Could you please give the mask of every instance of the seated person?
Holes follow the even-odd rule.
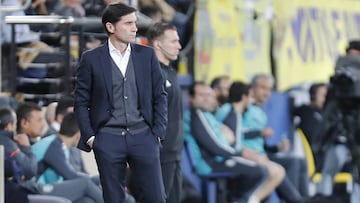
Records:
[[[267,145],[265,139],[274,136],[274,130],[268,126],[268,116],[263,109],[263,105],[271,97],[274,80],[272,76],[267,74],[258,74],[253,77],[251,84],[252,97],[254,102],[248,108],[243,116],[242,126],[245,131],[257,131],[258,133],[253,134],[248,140],[247,136],[243,144],[245,146],[262,153],[266,153],[270,160],[280,164],[285,168],[287,177],[303,197],[308,197],[308,178],[306,162],[303,158],[297,157],[287,153],[290,149],[290,141],[286,136],[279,142],[272,146]],[[283,152],[280,157],[278,152]],[[276,120],[276,114],[273,115]]]
[[[310,100],[310,104],[300,106],[294,111],[296,117],[297,115],[300,119],[298,126],[304,133],[308,140],[311,146],[317,142],[318,135],[320,128],[321,124],[323,120],[322,113],[324,106],[326,98],[327,92],[327,85],[323,83],[316,83],[312,84],[309,90]]]
[[[263,138],[259,136],[260,140],[260,144],[254,145],[257,140],[250,140],[255,147],[251,148],[248,146],[243,146],[243,143],[247,141],[244,137],[244,134],[252,134],[250,133],[256,134],[256,132],[260,133],[260,131],[251,132],[247,131],[246,133],[244,132],[242,120],[245,109],[251,105],[250,98],[250,86],[247,85],[241,82],[234,82],[230,87],[228,104],[227,102],[217,110],[216,115],[217,119],[222,122],[227,126],[234,132],[236,132],[236,140],[233,147],[237,150],[241,150],[244,158],[254,161],[261,165],[264,165],[268,170],[270,174],[270,178],[275,178],[278,176],[280,168],[284,170],[280,165],[272,161],[270,161],[264,153],[263,146]],[[298,191],[285,175],[285,178],[277,188],[276,190],[279,194],[280,198],[284,199],[287,202],[301,202],[302,198]]]
[[[92,187],[92,182],[88,179],[77,179],[54,184],[49,184],[45,185],[36,183],[35,179],[37,172],[37,165],[36,158],[32,151],[28,137],[24,134],[16,134],[16,123],[17,121],[15,112],[13,110],[6,108],[2,108],[0,111],[0,145],[3,145],[5,149],[5,157],[11,158],[11,165],[6,167],[6,174],[6,184],[12,185],[17,187],[8,188],[7,193],[8,197],[12,198],[11,192],[16,192],[15,196],[25,193],[28,197],[30,203],[35,203],[42,197],[38,197],[38,194],[42,196],[43,202],[60,203],[69,203],[65,200],[59,201],[51,197],[46,197],[42,195],[47,195],[61,197],[74,201],[92,200],[98,203],[103,203],[102,194],[101,190],[95,186]],[[23,202],[22,200],[16,201],[18,200],[11,201],[9,198],[9,203],[18,202]],[[17,189],[14,191],[10,189]]]
[[[227,128],[217,121],[211,112],[214,111],[216,106],[215,97],[211,88],[207,85],[200,82],[195,82],[190,88],[190,100],[191,110],[185,113],[184,122],[185,140],[190,141],[191,145],[196,143],[199,160],[196,160],[196,165],[197,171],[201,173],[218,172],[227,172],[232,173],[235,187],[229,187],[233,197],[247,199],[250,201],[258,202],[266,198],[283,178],[280,172],[275,180],[268,180],[268,172],[265,168],[251,161],[241,158],[242,152],[238,151],[231,147],[230,143],[226,138],[233,136],[232,132]],[[246,188],[240,187],[246,185]]]
[[[38,182],[44,184],[60,182],[64,180],[68,180],[73,179],[84,177],[90,177],[86,174],[80,173],[75,170],[69,163],[70,153],[70,148],[75,147],[77,144],[80,137],[80,133],[77,121],[75,117],[74,113],[70,113],[65,116],[58,134],[50,135],[41,139],[32,146],[32,148],[37,158],[39,171],[38,172]]]
[[[60,183],[66,180],[85,179],[89,179],[93,180],[89,183],[93,187],[99,186],[100,187],[98,178],[96,177],[92,178],[87,174],[76,170],[70,163],[70,149],[76,146],[80,138],[80,132],[77,120],[74,113],[70,112],[64,116],[63,120],[61,124],[60,130],[58,134],[53,134],[41,139],[32,146],[33,150],[38,162],[38,177],[37,182],[43,184],[56,183]],[[126,196],[128,203],[132,203],[133,199],[128,193]]]

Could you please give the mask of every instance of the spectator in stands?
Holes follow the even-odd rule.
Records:
[[[222,76],[219,76],[213,79],[210,85],[211,87],[214,91],[217,99],[218,105],[219,107],[228,101],[229,90],[232,82],[229,76],[225,75]]]
[[[267,116],[262,107],[263,103],[269,99],[273,86],[274,80],[272,76],[267,74],[258,74],[253,77],[251,84],[253,93],[254,104],[250,106],[244,114],[243,125],[244,130],[258,130],[258,135],[250,139],[244,139],[244,146],[251,148],[262,153],[266,153],[270,160],[274,161],[282,165],[286,169],[287,175],[291,182],[304,198],[308,196],[308,183],[307,168],[305,160],[288,154],[285,156],[278,156],[277,152],[283,152],[285,153],[289,151],[291,146],[288,138],[283,138],[274,146],[268,146],[265,141],[266,137],[270,137],[274,135],[273,129],[267,127]],[[272,115],[272,119],[276,119],[276,115]]]
[[[284,171],[279,170],[277,176],[272,179],[268,179],[268,170],[252,161],[247,160],[241,157],[242,151],[235,150],[231,145],[234,141],[234,136],[232,131],[227,127],[218,122],[212,113],[216,107],[212,101],[215,100],[215,96],[211,88],[204,83],[196,82],[189,88],[191,110],[186,112],[184,119],[185,138],[193,155],[198,154],[196,160],[194,160],[196,169],[199,174],[207,174],[211,172],[226,172],[231,173],[234,180],[233,185],[230,189],[233,197],[240,198],[249,202],[258,202],[267,197],[283,178]]]
[[[320,127],[323,121],[322,113],[324,106],[326,98],[327,92],[327,85],[324,83],[316,83],[312,84],[309,90],[310,100],[310,104],[299,106],[295,111],[295,115],[300,117],[300,121],[298,127],[303,131],[309,142],[311,146],[312,145],[318,142]]]
[[[28,68],[27,67],[27,63],[31,63],[39,54],[41,52],[52,52],[53,50],[45,43],[40,41],[40,33],[32,32],[28,24],[16,24],[15,27],[15,42],[19,47],[26,48],[32,48],[32,52],[24,49],[20,49],[17,53],[19,65],[24,69]],[[2,38],[1,44],[10,44],[12,37],[11,25],[5,22],[5,16],[25,16],[24,11],[14,11],[10,12],[2,12],[1,21],[1,32]],[[3,0],[1,4],[3,6],[21,6],[22,0]]]
[[[46,5],[46,0],[32,0],[32,2],[29,8],[25,11],[27,15],[49,15]]]
[[[10,199],[15,197],[24,192],[28,195],[29,203],[47,202],[52,203],[68,203],[68,200],[60,199],[44,195],[51,195],[66,198],[73,201],[86,203],[89,198],[94,200],[98,203],[103,203],[100,189],[96,187],[92,188],[88,185],[91,181],[84,179],[78,179],[57,184],[44,185],[36,183],[34,178],[37,173],[37,163],[36,158],[32,151],[28,137],[23,134],[16,134],[16,126],[17,121],[15,112],[7,108],[0,108],[0,145],[5,146],[5,155],[8,159],[9,166],[7,166],[5,170],[6,178],[6,186],[14,186],[12,187],[8,187],[6,191],[9,203],[14,203]],[[11,190],[17,188],[16,191]],[[12,195],[13,192],[18,192]]]
[[[150,6],[155,6],[160,9],[162,16],[162,21],[169,22],[170,22],[176,26],[179,33],[180,39],[181,44],[185,46],[187,43],[189,39],[188,35],[192,35],[191,31],[192,25],[191,21],[192,21],[194,10],[194,2],[190,1],[188,2],[186,11],[180,10],[176,10],[174,6],[176,6],[174,2],[170,2],[174,4],[169,4],[169,2],[165,0],[139,0],[139,9]]]
[[[47,6],[48,0],[32,0],[32,2],[30,6],[25,10],[25,14],[28,15],[50,15],[51,13],[50,11],[49,13]],[[40,32],[45,33],[54,32],[56,27],[54,24],[29,24],[31,30],[35,32]],[[52,33],[52,35],[47,35],[47,39],[51,39],[55,40],[55,39],[59,40],[59,36],[54,36],[58,34]],[[44,37],[41,38],[44,39]],[[52,38],[50,37],[53,36]]]
[[[71,16],[77,18],[83,17],[86,15],[85,10],[82,5],[82,1],[80,0],[63,0],[63,5],[59,7],[54,10],[54,14],[62,16]]]
[[[35,41],[39,41],[40,39],[40,34],[31,32],[28,24],[18,24],[20,25],[15,25],[15,42],[19,44],[25,43],[29,43]],[[5,20],[5,16],[23,16],[25,15],[24,11],[16,11],[8,12],[4,11],[1,16],[2,20],[1,19],[2,44],[11,42],[11,25],[6,23]],[[3,6],[14,6],[14,7],[23,5],[21,4],[22,0],[3,0],[1,4]]]
[[[166,202],[169,203],[180,203],[182,180],[181,166],[180,164],[184,140],[183,139],[183,114],[182,93],[178,83],[176,70],[170,65],[171,61],[177,60],[181,47],[178,34],[175,26],[169,23],[156,23],[148,30],[147,37],[150,44],[154,49],[157,57],[160,63],[161,69],[165,79],[165,89],[167,93],[168,109],[168,122],[166,132],[166,138],[162,143],[162,147],[160,151],[160,158],[165,191],[167,197]]]
[[[16,111],[18,121],[17,124],[17,129],[19,133],[23,133],[27,135],[30,139],[30,143],[33,144],[40,140],[43,134],[44,130],[46,126],[44,115],[41,108],[37,104],[29,102],[26,102],[19,105]]]

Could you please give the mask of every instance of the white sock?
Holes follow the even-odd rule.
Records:
[[[259,199],[255,196],[253,195],[251,195],[250,198],[249,198],[247,203],[260,203]]]

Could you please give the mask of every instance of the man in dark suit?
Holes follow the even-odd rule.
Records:
[[[132,44],[135,40],[137,30],[135,9],[124,4],[110,4],[103,13],[102,22],[109,36],[108,40],[104,45],[84,53],[80,61],[80,65],[77,71],[77,77],[75,95],[75,111],[78,117],[81,132],[81,136],[78,146],[81,150],[89,151],[93,149],[98,166],[105,202],[110,203],[123,203],[125,196],[124,190],[127,162],[143,193],[145,203],[165,203],[165,196],[159,157],[160,141],[164,138],[167,122],[167,97],[164,87],[164,81],[157,58],[152,48]]]

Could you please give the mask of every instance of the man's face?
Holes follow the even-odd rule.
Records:
[[[232,83],[230,79],[222,79],[220,82],[219,86],[215,88],[214,89],[216,96],[217,99],[220,105],[226,103],[228,99],[229,94],[229,90]]]
[[[192,107],[201,109],[201,110],[209,112],[213,112],[215,110],[216,106],[216,102],[215,95],[212,89],[207,85],[200,84],[195,87],[195,93],[194,97],[191,97],[190,100]]]
[[[322,109],[326,100],[327,91],[327,87],[324,85],[325,86],[321,86],[317,89],[315,97],[315,105],[321,109]]]
[[[163,37],[160,38],[158,42],[158,47],[161,53],[166,61],[167,62],[173,61],[177,59],[180,51],[181,47],[179,40],[180,40],[179,36],[176,30],[169,29],[165,31]]]
[[[136,22],[136,16],[135,12],[122,16],[120,21],[116,22],[115,24],[107,23],[106,24],[107,29],[111,34],[110,33],[110,38],[111,38],[117,42],[127,44],[133,42],[135,42],[137,29]]]
[[[33,110],[27,119],[23,119],[19,122],[21,122],[21,127],[20,131],[23,133],[27,134],[29,137],[34,138],[41,136],[45,127],[45,121],[44,116],[42,111]]]
[[[242,97],[242,101],[244,102],[245,109],[249,107],[253,102],[253,92],[250,88],[249,93],[250,94],[245,95]]]
[[[253,96],[256,104],[260,104],[260,105],[267,101],[271,94],[272,86],[271,82],[269,79],[262,77],[264,78],[259,78],[258,82],[257,80],[257,84],[254,88],[253,86]]]

